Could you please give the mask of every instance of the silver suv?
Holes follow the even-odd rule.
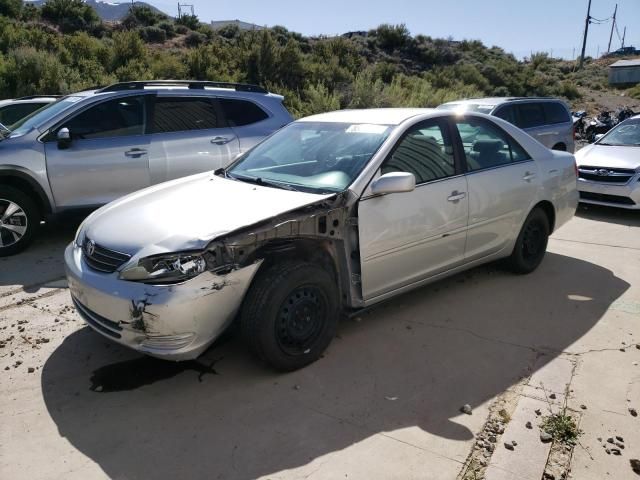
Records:
[[[39,222],[48,215],[76,209],[93,209],[124,195],[165,181],[226,166],[237,156],[292,120],[282,103],[284,97],[269,93],[259,86],[214,82],[178,81],[123,82],[98,90],[87,91],[65,97],[16,124],[11,132],[5,132],[0,143],[0,256],[12,255],[25,248],[32,239]]]
[[[558,99],[550,98],[516,97],[497,97],[494,98],[470,99],[446,103],[436,108],[441,109],[456,110],[461,112],[470,111],[492,115],[503,119],[522,129],[535,138],[544,145],[554,150],[574,152],[575,148],[574,137],[574,128],[570,110],[564,102]]]

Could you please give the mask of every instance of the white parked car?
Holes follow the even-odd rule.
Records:
[[[583,148],[576,153],[576,158],[579,169],[579,180],[578,185],[581,202],[630,209],[640,209],[640,114],[622,122],[600,138],[594,143]]]
[[[531,273],[543,260],[549,234],[573,216],[578,200],[574,155],[551,151],[522,131],[501,119],[480,114],[423,109],[383,109],[333,112],[305,118],[288,125],[240,157],[230,167],[161,184],[130,195],[105,206],[85,220],[65,255],[70,291],[78,311],[92,328],[111,340],[156,357],[174,360],[193,359],[206,349],[236,317],[251,351],[277,369],[294,370],[317,360],[333,338],[340,316],[480,264],[504,258],[514,272]]]

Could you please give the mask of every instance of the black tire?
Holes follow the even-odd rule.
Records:
[[[335,279],[324,268],[312,263],[296,262],[275,263],[258,274],[250,288],[244,301],[240,316],[240,324],[242,335],[251,352],[276,370],[283,371],[291,371],[299,369],[317,360],[329,345],[335,335],[339,318],[338,290]]]
[[[559,143],[555,145],[554,145],[552,149],[552,150],[559,151],[567,151],[567,148],[565,144],[563,143]]]
[[[26,248],[32,241],[38,228],[41,218],[36,204],[30,197],[19,190],[10,186],[0,185],[0,222],[2,222],[4,213],[6,212],[11,204],[19,206],[20,212],[4,219],[7,226],[14,227],[27,228],[19,238],[17,234],[0,224],[0,257],[10,256],[18,253]]]
[[[507,267],[513,272],[519,274],[527,274],[533,272],[541,263],[545,255],[550,231],[549,220],[545,212],[539,208],[535,208],[530,213],[526,219],[519,234],[511,256],[506,261]]]

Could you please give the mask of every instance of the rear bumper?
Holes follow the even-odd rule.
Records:
[[[108,339],[143,353],[163,359],[178,361],[196,358],[221,334],[232,321],[258,268],[258,263],[233,271],[225,276],[206,272],[193,279],[178,285],[159,286],[121,280],[118,276],[118,272],[111,274],[100,273],[90,269],[83,260],[80,248],[71,243],[65,251],[65,263],[70,292],[77,311],[90,327]]]
[[[594,182],[582,179],[578,179],[578,189],[580,193],[580,202],[634,210],[640,210],[640,182],[637,176],[632,178],[629,182],[623,185],[602,183]]]

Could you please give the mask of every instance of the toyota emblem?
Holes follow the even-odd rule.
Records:
[[[598,169],[596,172],[597,175],[600,176],[609,176],[611,172],[609,170],[605,169]]]
[[[85,250],[87,255],[92,257],[95,251],[95,242],[92,240],[88,240],[85,245]]]

